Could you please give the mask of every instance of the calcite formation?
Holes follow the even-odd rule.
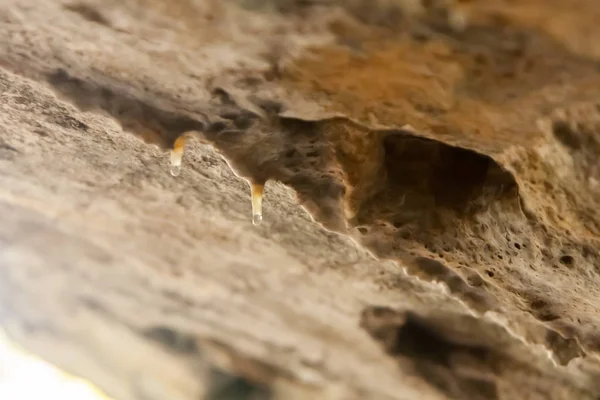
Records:
[[[598,399],[600,395],[600,161],[600,7],[595,0],[451,1],[151,0],[3,0],[0,4],[0,323],[11,337],[62,368],[92,381],[117,400],[150,399]]]

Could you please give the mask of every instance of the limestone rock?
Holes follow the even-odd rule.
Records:
[[[600,212],[600,100],[600,9],[594,0],[424,2],[404,0],[371,1],[65,0],[2,0],[0,12],[0,322],[11,337],[62,368],[92,381],[117,400],[152,399],[597,399],[600,395]],[[262,225],[252,226],[249,183],[265,184]],[[170,177],[168,151],[179,137],[187,137],[180,176]]]

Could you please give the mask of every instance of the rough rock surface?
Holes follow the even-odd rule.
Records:
[[[449,28],[446,7],[405,0],[352,1],[242,0],[2,0],[0,8],[0,323],[11,337],[61,367],[94,382],[117,400],[150,399],[600,399],[600,34],[598,0],[468,1],[468,24],[462,31]],[[248,183],[266,182],[263,225],[251,226]],[[181,176],[170,177],[166,150],[184,133],[199,139],[187,141]]]

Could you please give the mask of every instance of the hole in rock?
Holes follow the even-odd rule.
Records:
[[[574,259],[572,256],[568,255],[562,255],[559,260],[561,264],[569,266],[573,265],[574,261]]]
[[[469,201],[481,195],[482,189],[486,186],[493,186],[499,189],[501,184],[510,185],[514,183],[513,177],[490,158],[470,150],[454,147],[432,140],[414,137],[390,136],[384,141],[385,153],[385,167],[391,184],[407,187],[413,191],[431,198],[436,206],[464,210],[468,205]]]
[[[443,227],[450,219],[454,220],[488,210],[491,204],[509,197],[516,198],[516,183],[512,175],[489,157],[471,150],[451,146],[435,140],[418,137],[401,131],[388,134],[383,141],[384,161],[382,174],[383,188],[363,204],[359,217],[365,219],[380,218],[389,220],[396,226],[416,223],[430,227]]]

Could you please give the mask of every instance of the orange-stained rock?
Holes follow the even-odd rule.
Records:
[[[92,0],[84,2],[5,0],[0,6],[0,323],[10,336],[61,367],[93,381],[116,399],[219,399],[217,391],[238,391],[240,398],[314,399],[597,399],[600,394],[600,161],[600,8],[595,0],[451,1],[384,0],[320,1],[191,1]],[[169,175],[169,150],[174,149],[175,176]]]

